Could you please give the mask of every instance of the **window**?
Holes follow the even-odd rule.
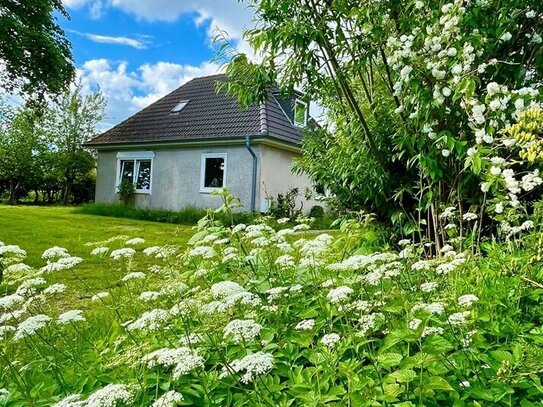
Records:
[[[152,164],[155,154],[152,152],[121,152],[117,154],[118,163],[117,188],[122,181],[127,180],[133,183],[135,188],[135,192],[149,194],[151,193],[152,170]]]
[[[200,192],[208,193],[218,188],[221,188],[226,185],[226,161],[227,157],[226,153],[205,153],[207,154],[202,154],[201,169]]]
[[[308,109],[308,107],[307,103],[299,99],[296,99],[294,103],[294,124],[299,127],[303,127],[307,125]]]
[[[176,114],[180,112],[189,102],[189,100],[181,100],[171,111],[170,113],[172,114]]]

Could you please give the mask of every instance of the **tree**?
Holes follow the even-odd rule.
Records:
[[[95,135],[97,124],[105,118],[104,111],[106,102],[103,94],[100,91],[85,95],[80,83],[62,94],[56,102],[51,104],[46,114],[46,130],[49,136],[53,151],[55,151],[55,163],[64,185],[63,198],[64,204],[68,204],[72,195],[74,184],[89,176],[95,165],[94,156],[82,146]]]
[[[55,13],[68,17],[61,0],[26,0],[22,1],[8,0],[0,0],[0,59],[3,63],[4,70],[0,77],[3,87],[9,92],[19,90],[30,96],[49,94],[58,94],[70,83],[74,75],[73,59],[70,44],[56,20]]]
[[[2,123],[0,126],[0,177],[8,186],[9,193],[8,204],[16,204],[20,196],[31,181],[34,174],[39,174],[38,161],[38,157],[43,141],[43,134],[41,133],[39,124],[40,118],[35,109],[28,107],[22,107],[17,111],[3,115]]]
[[[309,173],[315,181],[333,186],[346,206],[364,205],[381,215],[382,219],[396,221],[413,230],[426,223],[425,233],[439,246],[438,235],[445,233],[439,217],[442,206],[453,204],[462,212],[474,206],[493,204],[479,188],[481,181],[485,193],[494,182],[490,171],[497,156],[502,167],[518,172],[514,151],[504,149],[505,130],[520,112],[541,99],[539,84],[543,77],[542,27],[543,3],[533,0],[463,2],[459,0],[452,2],[419,1],[401,2],[393,0],[362,2],[355,0],[252,0],[247,2],[256,10],[257,28],[246,32],[246,38],[263,57],[260,63],[251,62],[243,55],[235,55],[227,68],[231,81],[223,85],[244,104],[263,100],[265,90],[275,81],[288,93],[298,87],[329,110],[331,126],[326,133],[307,138],[299,168]],[[506,205],[513,206],[518,192],[508,190],[501,198]]]

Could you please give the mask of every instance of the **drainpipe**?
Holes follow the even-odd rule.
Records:
[[[254,151],[251,146],[251,139],[249,135],[247,135],[245,144],[247,149],[252,157],[252,175],[251,190],[251,194],[250,209],[253,214],[256,209],[256,199],[257,177],[257,157]]]

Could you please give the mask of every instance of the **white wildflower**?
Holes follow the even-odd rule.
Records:
[[[53,247],[45,250],[42,255],[42,259],[51,260],[53,260],[70,256],[67,250],[67,249],[61,247],[55,246]]]
[[[92,296],[91,299],[93,301],[99,300],[108,296],[109,296],[109,293],[107,292],[101,292]]]
[[[160,309],[155,309],[150,311],[145,312],[139,319],[127,325],[127,330],[131,331],[136,330],[144,330],[152,332],[157,330],[164,324],[170,320],[170,314],[166,310]]]
[[[131,280],[140,279],[144,279],[146,278],[146,274],[142,272],[131,272],[122,277],[121,281],[125,281],[124,282]]]
[[[421,291],[428,293],[433,291],[438,287],[438,283],[436,282],[424,282],[426,283],[422,283],[420,286]]]
[[[152,291],[145,291],[147,292],[142,292],[139,297],[140,300],[150,302],[148,301],[153,301],[157,299],[161,296],[161,293],[160,292]]]
[[[164,394],[153,403],[151,407],[174,407],[178,405],[184,399],[182,394],[177,392],[172,389]]]
[[[336,345],[340,340],[341,339],[339,335],[335,333],[331,333],[323,336],[320,341],[321,343],[330,349],[334,348]]]
[[[85,403],[85,407],[115,407],[119,405],[132,405],[134,398],[134,393],[132,388],[126,385],[120,384],[109,384],[103,388],[96,391],[89,396]]]
[[[135,249],[129,248],[120,248],[122,249],[117,249],[111,252],[110,257],[115,260],[119,260],[125,258],[132,258],[136,253]]]
[[[224,330],[224,338],[232,337],[233,343],[238,343],[250,341],[256,338],[259,334],[262,326],[253,320],[233,320],[227,324]]]
[[[14,340],[19,340],[27,336],[31,336],[39,330],[43,329],[48,323],[51,319],[48,315],[39,314],[28,318],[24,321],[19,324],[16,332],[14,336]]]
[[[232,372],[237,373],[244,372],[241,377],[241,382],[246,384],[254,381],[259,376],[267,373],[273,369],[274,363],[273,355],[261,352],[258,352],[253,354],[248,355],[241,359],[237,359],[229,363],[228,368],[224,367],[220,377],[224,377],[229,376]]]
[[[22,295],[16,294],[12,294],[0,298],[0,308],[4,308],[3,309],[8,311],[21,304],[25,301],[25,299]]]
[[[348,299],[353,292],[354,292],[353,289],[347,286],[340,286],[340,287],[333,289],[328,293],[327,297],[330,302],[330,303],[335,304],[339,303],[344,302]]]
[[[304,331],[311,330],[314,328],[315,324],[315,320],[313,319],[309,319],[307,320],[303,320],[298,323],[295,328],[296,330],[300,330]]]
[[[466,323],[467,322],[467,318],[471,315],[469,311],[462,311],[464,312],[459,312],[452,314],[448,317],[448,322],[452,325],[462,325]]]
[[[12,264],[5,269],[4,272],[5,275],[19,273],[26,273],[32,270],[32,267],[29,266],[23,263],[14,263],[16,264]]]
[[[476,296],[472,294],[465,294],[467,295],[463,295],[458,298],[458,302],[459,306],[466,307],[470,307],[480,299]]]
[[[443,335],[444,331],[443,328],[439,327],[425,327],[423,331],[421,336],[424,337],[431,335],[436,335],[440,336]]]
[[[58,317],[57,324],[62,325],[72,322],[75,322],[86,321],[82,314],[84,312],[81,310],[71,310],[62,314]]]
[[[104,256],[109,252],[109,248],[107,247],[105,247],[101,246],[103,247],[98,247],[92,250],[90,254],[94,256]]]

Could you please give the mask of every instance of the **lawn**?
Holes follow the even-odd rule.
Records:
[[[94,292],[106,291],[119,281],[116,271],[104,266],[106,262],[97,257],[88,255],[92,249],[84,243],[101,241],[124,234],[130,238],[140,237],[145,239],[145,244],[138,247],[142,248],[157,245],[171,244],[184,245],[193,233],[190,226],[169,224],[82,214],[69,207],[0,206],[0,240],[7,244],[15,244],[26,250],[28,256],[24,262],[37,269],[46,263],[40,258],[44,250],[56,245],[66,248],[71,255],[82,257],[85,261],[75,269],[76,276],[70,272],[51,275],[51,282],[61,282],[73,287],[63,299],[71,303],[87,298]],[[145,269],[150,264],[144,256],[138,263],[137,271]]]

